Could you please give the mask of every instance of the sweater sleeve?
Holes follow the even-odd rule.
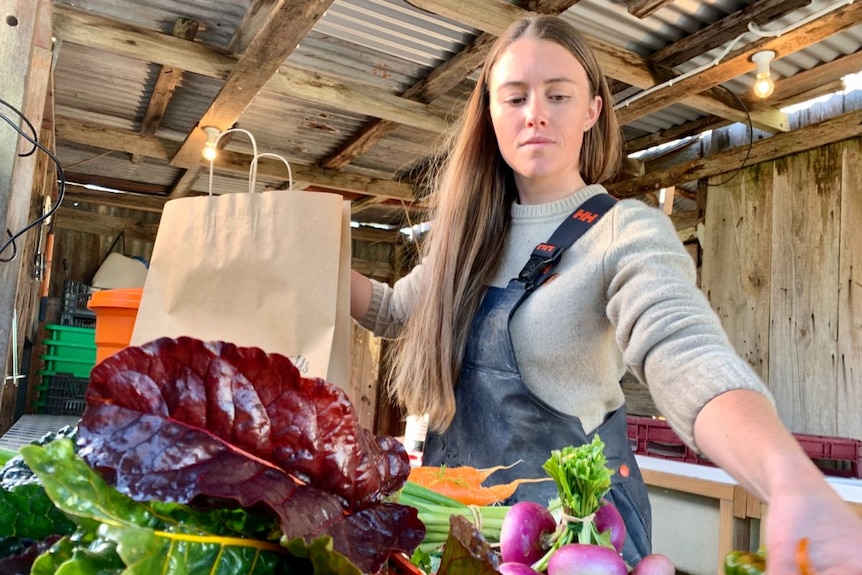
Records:
[[[695,264],[682,245],[668,217],[658,210],[636,201],[622,201],[612,213],[614,230],[612,242],[605,259],[609,319],[615,327],[615,337],[628,367],[648,387],[657,407],[680,437],[690,446],[697,449],[694,439],[694,422],[702,407],[713,398],[727,391],[739,389],[755,390],[774,400],[755,372],[735,351],[706,297],[695,284]]]
[[[393,286],[371,279],[372,289],[371,299],[368,310],[364,318],[358,322],[360,326],[373,332],[375,336],[393,339],[398,337],[406,321],[419,298],[418,293],[421,285],[423,274],[423,267],[420,263],[411,272],[397,281]]]

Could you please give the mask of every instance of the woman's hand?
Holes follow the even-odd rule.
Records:
[[[768,507],[765,519],[765,539],[768,575],[841,575],[862,574],[862,518],[827,485],[820,481],[798,485],[784,493],[773,493],[774,502]]]
[[[834,490],[795,439],[782,424],[767,398],[753,391],[738,390],[719,395],[704,406],[695,422],[695,438],[699,447],[712,460],[728,472],[752,494],[768,505],[764,526],[768,575],[862,575],[862,519]],[[806,540],[807,555],[813,570],[806,572],[801,570],[797,560],[797,551],[802,540]]]

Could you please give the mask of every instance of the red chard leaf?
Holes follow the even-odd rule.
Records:
[[[134,499],[189,503],[196,498],[228,498],[246,507],[264,503],[278,515],[283,532],[288,539],[332,536],[334,548],[367,573],[377,571],[392,551],[412,552],[425,535],[415,509],[384,502],[385,497],[401,488],[410,472],[409,461],[402,445],[391,436],[376,437],[361,425],[345,392],[321,379],[302,378],[293,364],[283,356],[221,342],[204,342],[190,338],[163,338],[139,347],[128,347],[98,364],[91,372],[86,408],[79,426],[80,455],[111,483]]]

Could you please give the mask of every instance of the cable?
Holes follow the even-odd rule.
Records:
[[[20,135],[34,146],[33,150],[25,154],[19,154],[22,158],[31,155],[37,148],[43,151],[56,165],[59,184],[58,200],[48,212],[27,225],[16,233],[12,234],[11,230],[7,229],[9,239],[0,246],[0,254],[4,253],[11,245],[13,249],[12,256],[8,258],[0,258],[0,262],[8,263],[14,260],[17,255],[17,248],[14,241],[34,227],[42,223],[54,214],[64,200],[66,183],[65,175],[61,164],[54,154],[38,142],[35,129],[31,123],[20,110],[4,100],[0,99],[0,103],[12,110],[23,120],[34,133],[34,137],[31,137],[6,115],[0,112],[0,117],[16,130]]]
[[[709,62],[685,73],[643,90],[624,100],[615,105],[616,110],[625,107],[632,103],[662,88],[671,86],[676,83],[691,76],[698,74],[710,68],[718,65],[736,44],[748,33],[752,33],[761,38],[772,37],[778,37],[843,7],[852,4],[856,0],[840,0],[829,5],[825,8],[777,31],[763,31],[753,22],[748,23],[748,30],[738,35],[722,50],[721,54]]]
[[[749,158],[753,147],[753,126],[749,110],[742,99],[732,91],[723,85],[719,85],[719,87],[724,89],[734,97],[740,105],[745,113],[747,119],[749,138],[748,148],[745,156],[739,167],[735,170],[733,174],[723,181],[715,184],[711,184],[707,181],[706,185],[709,187],[715,187],[722,186],[728,183],[741,172]]]

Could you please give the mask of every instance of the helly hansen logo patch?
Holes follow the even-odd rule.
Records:
[[[551,245],[546,243],[542,243],[542,244],[537,245],[535,249],[536,252],[545,252],[549,254],[553,253],[553,251],[557,248],[553,245]]]
[[[573,219],[577,219],[584,222],[588,223],[592,223],[598,218],[598,214],[582,209],[578,209],[572,216]]]

